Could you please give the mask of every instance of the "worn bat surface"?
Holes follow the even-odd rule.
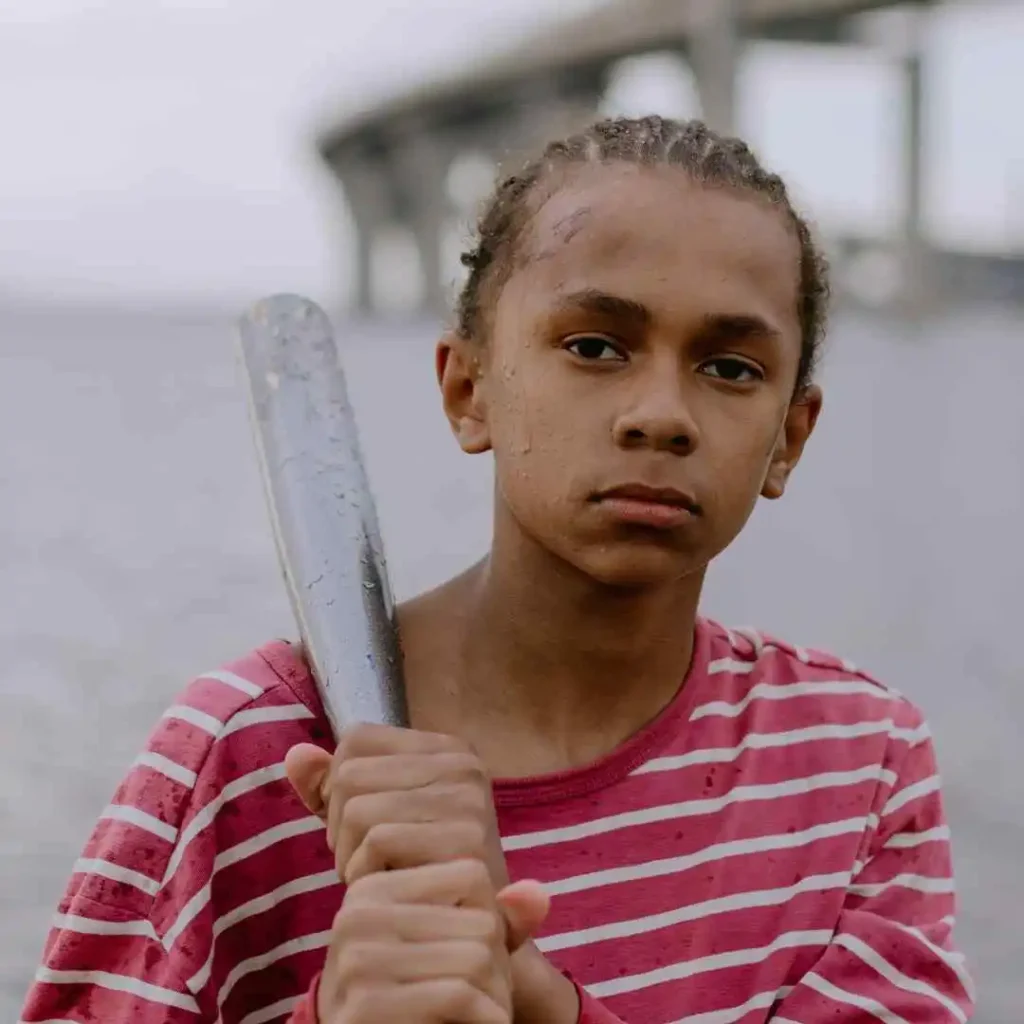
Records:
[[[362,459],[355,421],[330,321],[317,305],[299,296],[277,295],[258,302],[240,319],[239,338],[255,442],[280,561],[303,643],[335,732],[356,721],[407,726],[407,713],[394,609],[374,503]]]

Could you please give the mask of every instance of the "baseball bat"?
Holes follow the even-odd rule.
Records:
[[[376,509],[363,462],[356,424],[330,320],[319,306],[298,295],[275,295],[257,302],[240,319],[238,336],[254,441],[279,560],[306,655],[336,737],[339,730],[358,722],[408,726],[407,711],[394,601],[388,578]]]

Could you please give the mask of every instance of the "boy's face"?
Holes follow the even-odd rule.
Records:
[[[802,341],[797,310],[799,244],[779,211],[743,193],[698,187],[676,168],[582,167],[529,219],[513,267],[491,316],[491,335],[485,344],[446,339],[439,348],[439,369],[447,414],[464,450],[494,452],[501,511],[525,536],[605,584],[655,586],[701,570],[735,538],[760,496],[779,497],[813,427],[821,401],[817,388],[792,401]]]

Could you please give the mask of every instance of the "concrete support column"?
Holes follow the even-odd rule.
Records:
[[[446,189],[446,178],[453,156],[443,139],[428,132],[426,128],[417,128],[403,133],[394,146],[394,162],[406,220],[416,239],[424,285],[423,294],[424,311],[437,315],[446,313],[450,305],[449,284],[444,278],[443,231],[450,212]]]
[[[353,309],[360,316],[371,316],[376,312],[374,294],[373,271],[373,254],[374,244],[382,228],[393,219],[394,213],[387,180],[387,169],[378,163],[352,158],[336,168],[350,207],[355,233]]]
[[[928,305],[932,289],[929,247],[924,234],[924,195],[925,183],[924,134],[924,75],[923,60],[920,46],[912,46],[903,58],[904,94],[905,98],[903,207],[904,211],[902,234],[903,259],[905,270],[906,305],[911,312],[920,312]]]
[[[739,22],[739,0],[702,0],[697,6],[697,27],[692,36],[688,58],[695,77],[704,120],[713,130],[725,134],[734,134],[737,130],[737,81],[742,48],[742,38]]]

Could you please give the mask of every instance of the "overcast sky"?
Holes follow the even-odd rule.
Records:
[[[124,295],[235,299],[260,291],[296,288],[330,299],[345,269],[344,232],[337,227],[338,193],[310,150],[310,131],[325,119],[464,61],[551,16],[551,0],[210,0],[0,0],[0,290],[97,297]],[[970,0],[969,10],[944,13],[931,33],[932,216],[939,235],[971,244],[1024,247],[1024,121],[1018,112],[1024,91],[1024,4]],[[770,159],[794,176],[800,193],[822,221],[886,222],[898,213],[898,83],[884,62],[853,53],[844,60],[771,49],[752,58],[744,80],[744,126]],[[618,93],[621,106],[686,108],[686,81],[650,66],[627,77]],[[562,8],[586,8],[590,0],[561,0]]]

